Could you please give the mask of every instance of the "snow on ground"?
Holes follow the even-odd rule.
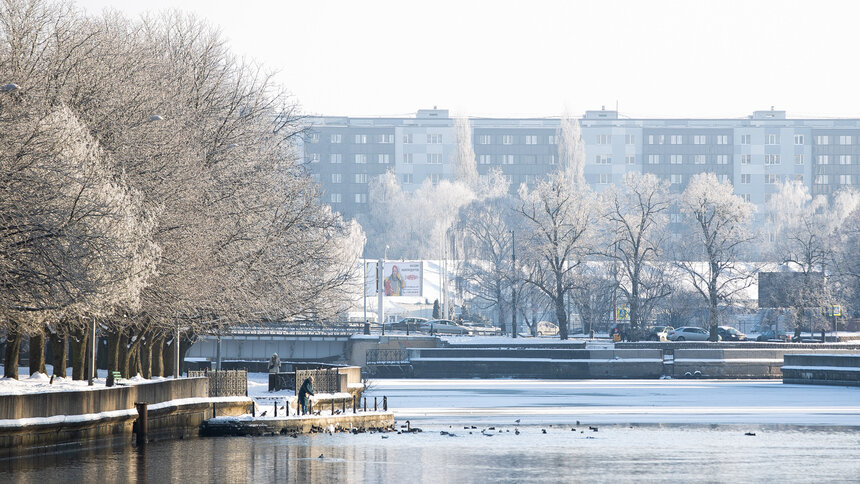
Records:
[[[787,385],[777,380],[470,380],[379,379],[371,381],[369,397],[387,395],[390,407],[398,419],[421,420],[444,424],[468,422],[506,424],[520,418],[524,424],[573,423],[579,420],[590,423],[641,424],[769,424],[823,426],[860,426],[860,387],[800,385]]]
[[[89,386],[87,380],[72,380],[70,376],[65,378],[55,377],[52,384],[50,375],[53,371],[52,365],[47,365],[47,374],[36,374],[25,376],[29,368],[23,367],[19,368],[19,379],[0,378],[0,395],[59,392],[70,391],[88,391],[106,388],[107,370],[97,370],[98,378],[94,379],[94,386]],[[137,384],[164,380],[164,377],[156,377],[148,381],[138,375],[132,378],[119,380],[125,384]],[[71,375],[71,369],[67,369],[67,375]],[[0,375],[4,366],[0,365]]]

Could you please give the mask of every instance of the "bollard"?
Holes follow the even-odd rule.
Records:
[[[252,417],[255,417],[255,402],[252,402],[251,409],[251,411]]]
[[[148,421],[148,402],[134,402],[138,413],[137,428],[136,441],[138,445],[143,445],[147,443]]]
[[[345,400],[341,400],[342,406],[341,413],[343,414],[347,413],[345,411]]]
[[[377,405],[377,397],[374,397],[374,411],[377,411],[378,410]]]
[[[279,416],[277,414],[278,408],[277,401],[275,401],[274,404],[274,417],[275,417]]]
[[[216,418],[216,404],[217,403],[213,402],[212,407],[212,418]]]
[[[354,414],[357,413],[357,396],[354,395],[353,398],[353,412]]]
[[[387,400],[387,396],[383,396],[383,410],[386,411],[388,410]]]
[[[364,410],[366,413],[367,409],[367,397],[364,397]]]
[[[335,415],[335,403],[333,398],[331,401],[331,415]]]

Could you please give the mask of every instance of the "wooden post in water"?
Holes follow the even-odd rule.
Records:
[[[143,445],[147,443],[148,423],[148,402],[134,402],[138,413],[137,425],[136,442],[139,445]]]

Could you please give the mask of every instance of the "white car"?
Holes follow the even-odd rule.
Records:
[[[431,320],[420,324],[420,330],[429,332],[432,334],[458,334],[462,335],[470,333],[469,329],[459,325],[450,320],[444,320],[441,319],[437,320]]]
[[[711,333],[705,329],[697,327],[680,327],[668,332],[667,339],[673,341],[708,341]]]

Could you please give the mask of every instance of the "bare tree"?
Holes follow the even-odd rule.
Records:
[[[560,126],[557,131],[557,142],[559,161],[559,169],[567,174],[567,178],[573,183],[580,186],[585,186],[584,170],[585,162],[585,144],[582,138],[581,129],[579,121],[566,113],[561,119]]]
[[[720,182],[712,172],[694,175],[680,198],[681,212],[687,216],[688,231],[679,238],[675,258],[676,264],[687,277],[694,288],[705,300],[709,309],[710,340],[718,340],[719,305],[729,301],[752,284],[755,271],[748,265],[739,263],[741,253],[745,245],[755,240],[748,226],[754,207],[735,194],[730,182]]]
[[[468,118],[458,118],[455,123],[457,147],[456,158],[454,163],[455,169],[455,180],[459,181],[470,187],[475,187],[478,179],[478,175],[476,163],[476,158],[472,142],[471,127]]]
[[[586,185],[575,183],[566,172],[560,172],[539,183],[530,192],[524,185],[520,190],[521,205],[520,212],[524,218],[526,230],[529,236],[524,245],[524,269],[527,274],[526,280],[541,290],[553,302],[561,339],[568,339],[568,317],[565,304],[568,294],[575,286],[575,270],[583,261],[590,248],[595,212],[595,199]]]

